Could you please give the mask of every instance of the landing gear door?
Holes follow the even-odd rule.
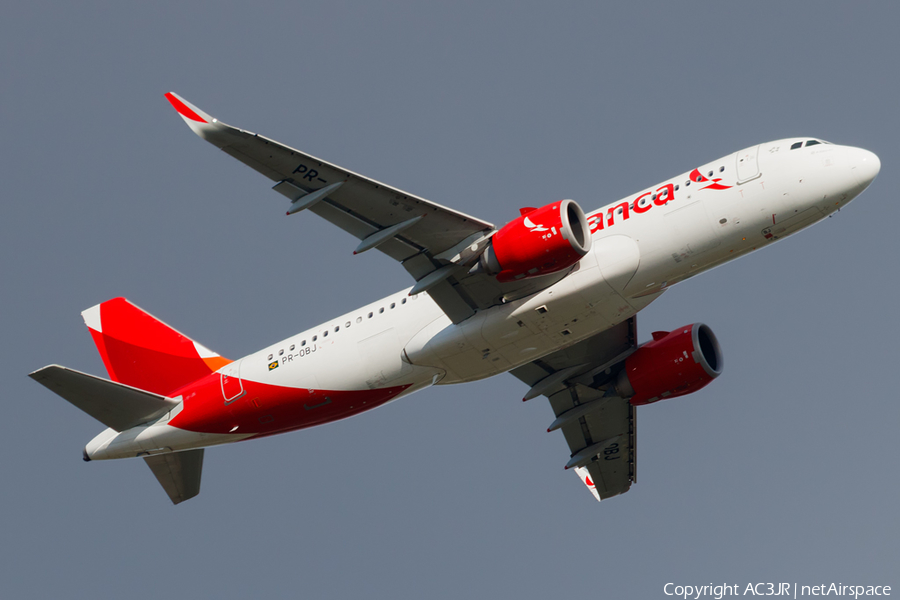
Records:
[[[742,151],[738,152],[736,156],[736,160],[737,184],[742,184],[757,178],[761,175],[758,164],[758,157],[759,145]]]
[[[240,377],[240,366],[242,361],[237,361],[226,366],[220,373],[221,388],[225,403],[227,405],[245,394]]]

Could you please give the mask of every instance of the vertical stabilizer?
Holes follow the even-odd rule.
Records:
[[[115,298],[85,310],[82,315],[89,329],[111,379],[124,384],[166,396],[183,386],[216,371],[231,362],[177,331],[123,298]]]

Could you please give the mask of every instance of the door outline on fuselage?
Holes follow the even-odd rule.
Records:
[[[749,148],[736,154],[736,184],[740,185],[759,178],[761,175],[758,162],[760,145]]]
[[[228,405],[247,393],[243,388],[242,381],[240,377],[240,366],[243,360],[239,360],[228,365],[221,370],[220,375],[220,385],[225,405]]]

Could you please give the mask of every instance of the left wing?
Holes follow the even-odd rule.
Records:
[[[209,115],[174,93],[165,96],[194,132],[204,139],[277,183],[272,188],[292,201],[288,214],[305,210],[312,212],[350,233],[361,240],[354,253],[375,248],[400,262],[417,282],[410,294],[427,291],[454,323],[461,322],[479,310],[501,303],[504,298],[521,297],[546,287],[567,274],[562,273],[503,283],[486,274],[468,272],[497,229],[491,224],[357,174],[257,134],[227,125]]]
[[[636,478],[636,423],[634,406],[615,394],[613,384],[617,366],[636,349],[636,319],[632,318],[574,345],[511,371],[513,375],[532,387],[526,395],[525,401],[543,394],[548,397],[556,418],[550,425],[548,432],[561,429],[571,450],[570,458],[565,468],[573,468],[597,499],[601,500],[627,492]]]

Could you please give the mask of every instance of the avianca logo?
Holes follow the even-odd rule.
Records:
[[[690,177],[691,181],[698,182],[709,182],[711,184],[699,189],[706,189],[721,190],[728,189],[733,186],[723,185],[719,183],[723,178],[715,178],[711,180],[701,174],[698,169],[695,169],[691,172]]]
[[[616,221],[616,215],[621,215],[621,221],[629,219],[632,211],[638,214],[643,214],[655,206],[662,206],[675,199],[675,185],[671,183],[662,186],[653,191],[643,193],[630,202],[624,202],[606,209],[606,219],[602,210],[587,216],[587,219],[591,233],[613,226]],[[697,168],[689,174],[690,182],[710,184],[698,189],[725,190],[733,186],[720,184],[721,178],[710,179],[702,175]]]
[[[537,225],[532,222],[528,216],[526,216],[523,221],[523,224],[533,232],[545,232],[550,230],[542,225]]]

